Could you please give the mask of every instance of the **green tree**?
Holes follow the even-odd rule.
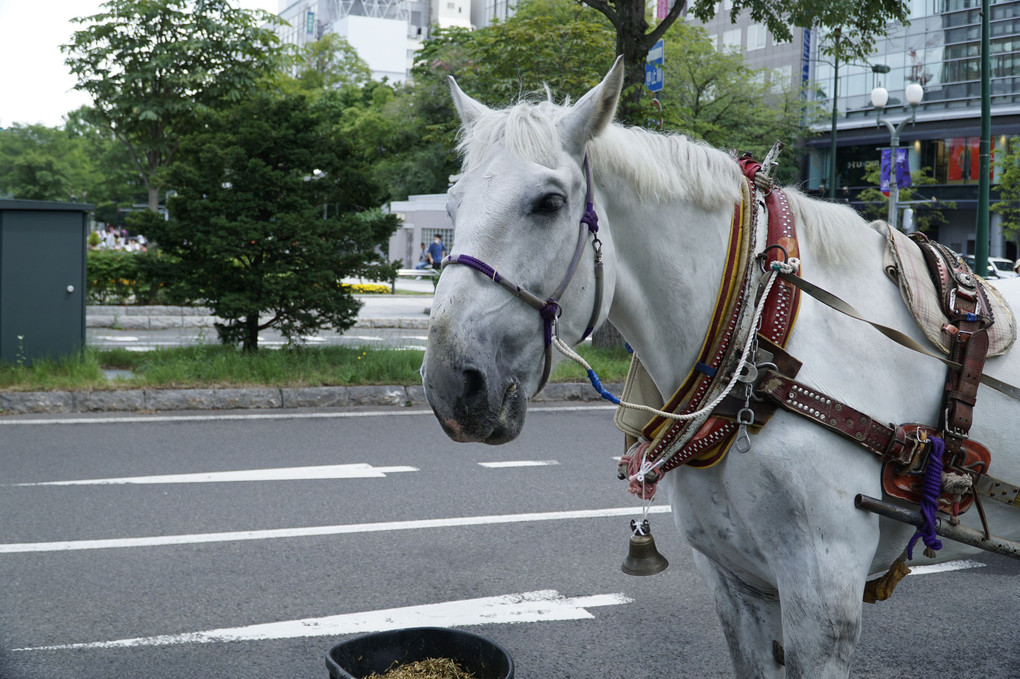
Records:
[[[207,303],[223,321],[215,327],[223,343],[241,343],[246,352],[257,350],[259,330],[275,326],[291,341],[327,325],[341,331],[352,326],[360,304],[340,283],[347,275],[387,281],[393,273],[379,253],[398,224],[396,217],[377,210],[381,192],[366,178],[364,168],[351,155],[351,141],[338,132],[334,122],[341,112],[320,100],[313,104],[304,96],[278,98],[259,93],[222,112],[206,112],[198,129],[183,139],[177,160],[169,167],[168,180],[179,194],[169,200],[170,219],[167,223],[147,213],[144,228],[166,253],[180,261],[172,269],[178,291],[190,299]]]
[[[577,95],[597,84],[614,59],[605,47],[613,41],[612,28],[601,14],[570,0],[526,0],[519,5],[514,16],[473,32],[462,28],[438,29],[423,44],[412,71],[414,86],[398,92],[379,115],[396,128],[388,147],[392,152],[378,164],[391,189],[391,198],[401,198],[409,193],[446,191],[449,177],[458,171],[458,160],[454,151],[459,120],[449,95],[448,76],[453,75],[464,89],[492,105],[511,104],[523,96],[547,91],[556,101]]]
[[[64,129],[68,135],[82,147],[89,161],[90,171],[77,188],[75,198],[95,204],[95,220],[120,226],[126,226],[123,208],[145,203],[147,199],[146,188],[126,146],[120,142],[97,116],[95,110],[89,107],[82,107],[66,115]]]
[[[297,81],[300,89],[307,91],[336,89],[347,86],[361,87],[371,80],[371,70],[368,65],[344,37],[329,32],[318,40],[305,44],[300,50],[298,56]]]
[[[867,0],[849,3],[844,0],[732,0],[730,11],[733,18],[746,11],[754,21],[764,24],[776,40],[791,40],[791,27],[811,27],[826,30],[841,29],[856,36],[854,41],[835,41],[827,50],[839,52],[841,60],[864,60],[873,48],[876,37],[884,35],[888,22],[907,23],[908,2],[904,0]],[[641,124],[645,111],[640,101],[644,95],[644,63],[649,50],[670,28],[686,9],[703,21],[714,18],[719,6],[717,0],[697,0],[690,5],[682,0],[674,2],[666,17],[654,24],[649,24],[646,0],[580,0],[586,4],[604,14],[616,31],[616,54],[624,56],[625,68],[624,92],[621,101],[621,119],[633,124]]]
[[[485,92],[490,104],[513,103],[523,95],[545,91],[555,100],[582,93],[596,85],[612,65],[615,57],[605,47],[614,40],[613,28],[601,14],[579,3],[560,0],[528,0],[519,6],[514,16],[504,21],[498,21],[472,35],[470,74],[465,79],[466,85]]]
[[[107,0],[102,13],[74,20],[89,26],[74,33],[70,43],[63,46],[71,72],[77,79],[76,88],[92,96],[97,116],[128,149],[147,189],[149,209],[157,211],[161,184],[160,170],[172,162],[182,135],[187,132],[198,110],[238,101],[255,89],[259,80],[276,69],[281,52],[274,31],[259,26],[259,22],[278,23],[279,19],[265,12],[252,12],[235,8],[226,0]]]
[[[1003,235],[1020,245],[1020,138],[1014,137],[1009,140],[1009,152],[998,156],[995,162],[996,167],[999,171],[999,200],[991,205],[990,209],[1001,216],[1001,226]]]
[[[702,27],[688,24],[674,26],[672,38],[666,44],[664,64],[665,78],[670,85],[658,94],[662,107],[661,117],[665,129],[674,129],[707,141],[718,148],[731,148],[741,153],[749,151],[761,160],[777,139],[789,145],[809,134],[808,122],[819,115],[815,103],[803,101],[799,91],[792,91],[788,82],[781,82],[767,69],[752,70],[738,50],[730,49],[720,52]],[[794,180],[797,172],[794,153],[788,152],[780,155],[781,171],[785,180]],[[653,111],[649,117],[660,117]]]
[[[28,199],[89,202],[97,205],[97,218],[105,222],[123,223],[116,206],[144,201],[145,191],[126,150],[108,131],[89,122],[90,109],[83,107],[66,115],[64,129],[36,125],[28,126],[15,125],[0,131],[0,196]]]
[[[956,208],[955,201],[943,201],[929,200],[924,196],[922,187],[934,185],[938,182],[932,177],[928,167],[911,172],[911,187],[899,189],[898,204],[902,205],[908,201],[924,201],[909,206],[914,209],[915,230],[927,231],[949,222],[943,211],[947,209],[952,210]],[[873,161],[866,164],[864,180],[872,186],[859,192],[858,199],[863,205],[860,211],[866,219],[884,220],[888,217],[889,197],[882,193],[880,189],[881,168],[879,162]]]
[[[15,125],[0,131],[0,196],[23,199],[38,200],[67,201],[81,182],[85,172],[86,157],[79,146],[62,130],[39,125]]]

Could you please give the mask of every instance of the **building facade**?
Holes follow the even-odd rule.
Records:
[[[864,178],[866,164],[879,160],[880,148],[890,146],[890,130],[877,124],[877,112],[869,100],[872,89],[879,86],[888,89],[890,99],[882,116],[896,125],[911,115],[903,97],[906,85],[916,82],[924,88],[924,98],[916,110],[916,122],[902,127],[899,146],[907,148],[910,170],[925,169],[936,183],[917,188],[920,200],[955,203],[956,208],[943,211],[949,221],[931,235],[958,252],[971,254],[975,251],[974,233],[976,225],[981,104],[980,63],[980,0],[911,0],[909,25],[890,26],[888,36],[879,41],[867,63],[839,65],[837,82],[833,62],[819,51],[831,36],[820,35],[811,54],[813,94],[822,106],[837,109],[837,138],[835,158],[837,196],[862,208],[856,197],[867,185]],[[1020,135],[1020,0],[993,2],[990,15],[991,116],[993,156],[1007,151],[1013,137]],[[832,154],[831,141],[827,133],[809,142],[809,157],[804,176],[807,189],[826,193]],[[1014,259],[1018,256],[1016,244],[1003,238],[998,215],[991,213],[989,255]],[[993,203],[996,195],[997,170],[991,174]]]
[[[836,111],[836,198],[862,209],[859,193],[874,186],[865,181],[866,166],[880,160],[882,148],[891,145],[889,128],[878,123],[876,109],[871,105],[870,94],[875,87],[886,87],[890,96],[882,117],[896,125],[912,114],[904,99],[905,86],[915,82],[924,88],[924,98],[916,110],[916,123],[901,128],[900,147],[906,147],[911,172],[924,168],[936,183],[918,189],[918,200],[955,203],[955,208],[942,211],[948,222],[931,235],[961,253],[973,254],[976,222],[980,123],[980,0],[909,0],[909,25],[892,24],[865,63],[836,63],[824,52],[834,37],[823,32],[797,28],[792,43],[778,44],[761,28],[744,15],[731,22],[729,0],[720,1],[716,18],[704,25],[721,47],[739,47],[753,69],[766,67],[781,75],[790,74],[791,87],[804,86],[805,95],[826,112]],[[1012,138],[1020,135],[1020,0],[992,0],[990,16],[991,103],[993,156],[1010,148]],[[802,188],[819,196],[829,196],[830,164],[833,160],[830,116],[814,130],[819,134],[808,141],[802,175]],[[990,256],[1017,258],[1017,246],[1002,236],[998,214],[991,214]],[[997,171],[992,170],[992,198],[995,202]]]
[[[393,201],[383,208],[388,212],[397,215],[401,221],[401,226],[389,240],[388,251],[388,260],[401,262],[403,267],[411,269],[419,260],[423,246],[427,247],[436,235],[441,236],[444,245],[449,252],[454,243],[454,228],[446,210],[448,198],[447,194],[410,195],[406,201]]]
[[[791,41],[777,41],[762,23],[753,22],[745,12],[734,17],[731,12],[732,0],[724,0],[718,3],[716,17],[706,22],[701,22],[690,15],[685,16],[686,22],[701,25],[715,39],[717,50],[735,49],[741,52],[752,69],[768,69],[771,79],[778,85],[788,86],[793,92],[809,86],[810,72],[808,68],[812,46],[812,31],[793,27]],[[665,39],[669,40],[669,32]]]
[[[417,52],[432,26],[472,28],[472,18],[476,12],[480,22],[485,16],[481,8],[494,0],[384,0],[280,0],[278,15],[288,24],[277,29],[282,42],[300,46],[319,39],[328,32],[344,37],[368,64],[376,81],[385,78],[394,83],[404,82],[408,77]]]

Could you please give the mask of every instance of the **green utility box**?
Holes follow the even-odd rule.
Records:
[[[93,206],[85,204],[22,200],[0,200],[0,362],[30,364],[34,359],[49,358],[56,359],[80,352],[85,343],[86,262],[88,215]]]

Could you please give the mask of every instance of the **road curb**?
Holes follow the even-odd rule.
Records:
[[[0,415],[203,410],[275,409],[288,408],[336,408],[363,406],[391,406],[403,407],[427,405],[422,385],[390,385],[386,386],[341,386],[286,388],[269,387],[205,389],[140,389],[72,391],[0,392]],[[601,400],[600,396],[586,383],[556,383],[548,385],[532,402],[593,402]],[[607,387],[612,393],[620,394],[623,384],[611,384]]]

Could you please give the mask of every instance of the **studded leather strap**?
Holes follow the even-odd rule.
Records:
[[[842,402],[832,398],[777,372],[770,370],[764,373],[755,392],[768,398],[777,405],[789,411],[803,416],[857,443],[868,450],[884,458],[908,465],[919,448],[916,439],[912,442],[902,427],[891,424],[884,424]]]

